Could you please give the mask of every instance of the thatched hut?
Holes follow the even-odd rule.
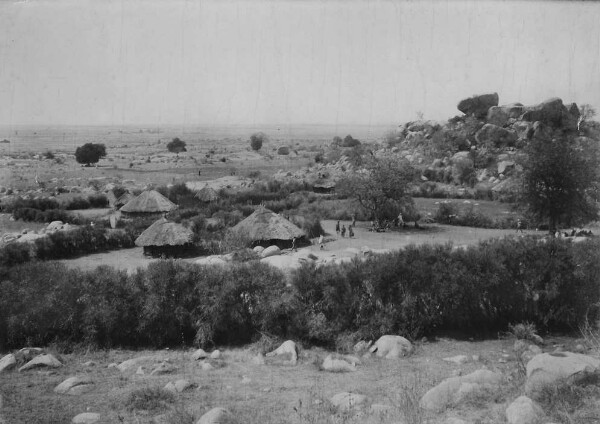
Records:
[[[207,203],[213,202],[218,200],[219,199],[219,195],[217,191],[207,185],[200,190],[199,190],[195,196],[197,198],[201,201]]]
[[[313,186],[313,192],[318,193],[331,193],[335,191],[336,183],[332,181],[326,180],[318,180]]]
[[[117,210],[118,209],[127,204],[127,203],[135,198],[135,197],[136,196],[129,192],[124,192],[115,202],[114,206]]]
[[[162,215],[174,210],[177,209],[178,206],[155,190],[143,191],[140,195],[126,203],[120,210],[125,216],[132,217],[138,216],[139,217],[144,217],[156,215]]]
[[[193,252],[193,232],[189,229],[180,224],[167,221],[164,217],[155,222],[143,232],[135,241],[136,245],[144,248],[144,254],[156,257],[159,256],[165,256],[169,257],[182,256]]]
[[[291,247],[293,239],[296,238],[296,245],[306,243],[306,235],[304,231],[286,219],[268,209],[261,206],[245,219],[232,228],[233,231],[249,238],[253,245],[261,245],[265,246],[274,245],[285,248]]]

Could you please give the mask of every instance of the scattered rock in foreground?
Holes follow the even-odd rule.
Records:
[[[19,373],[20,372],[36,368],[43,367],[57,368],[62,366],[62,363],[56,359],[53,355],[49,354],[43,354],[34,358],[19,369]]]
[[[284,355],[290,355],[290,359],[287,362],[291,364],[296,364],[298,357],[298,350],[295,342],[291,340],[287,340],[281,344],[278,348],[273,351],[266,354],[267,357],[270,357]]]
[[[96,413],[95,413],[85,412],[87,413],[83,413],[79,414],[72,419],[71,423],[74,424],[93,424],[97,423],[100,419],[100,414]]]
[[[177,367],[167,362],[163,362],[157,367],[151,371],[150,375],[159,375],[172,373],[177,370]]]
[[[512,402],[506,410],[506,416],[508,424],[537,424],[543,415],[543,411],[538,404],[526,396],[521,396]]]
[[[526,369],[527,381],[525,385],[525,390],[528,395],[536,392],[547,385],[556,383],[560,381],[565,381],[571,384],[575,384],[593,374],[600,373],[600,359],[586,355],[568,352],[558,352],[554,353],[545,353],[534,356],[527,364]]]
[[[200,418],[195,424],[220,424],[229,423],[233,422],[233,417],[231,413],[227,409],[216,407],[207,412],[203,415]]]
[[[332,355],[328,355],[324,360],[321,366],[323,370],[331,372],[352,372],[357,370],[355,364],[352,364],[343,359],[336,358],[334,359]]]
[[[5,371],[9,371],[15,368],[16,368],[17,362],[14,354],[8,354],[6,355],[0,359],[0,373],[1,373]]]
[[[69,378],[68,378],[61,383],[55,387],[54,392],[60,394],[79,395],[85,393],[89,391],[93,388],[93,383],[92,379],[88,376],[74,376]]]
[[[443,361],[450,362],[457,364],[463,364],[469,362],[470,358],[468,356],[464,355],[455,355],[457,356],[443,358]]]
[[[502,381],[502,375],[488,370],[481,369],[467,375],[448,378],[428,391],[421,399],[420,405],[425,409],[433,411],[440,411],[450,406],[457,404],[465,395],[485,389],[492,389],[498,386]]]
[[[342,392],[333,396],[330,400],[331,404],[339,411],[349,411],[353,409],[359,409],[363,407],[367,399],[364,395],[348,392]]]
[[[193,353],[191,357],[194,360],[205,359],[209,356],[208,355],[202,348],[198,349]]]
[[[403,337],[392,335],[384,335],[377,340],[369,350],[370,353],[375,353],[379,357],[384,357],[387,359],[395,359],[409,355],[413,351],[413,347],[410,341]]]

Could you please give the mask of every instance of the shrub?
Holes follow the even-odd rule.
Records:
[[[175,396],[172,392],[160,387],[144,387],[142,388],[135,389],[129,393],[125,401],[125,405],[128,410],[141,410],[152,411],[161,409],[165,409],[171,404],[175,402]]]
[[[267,135],[261,132],[257,132],[257,133],[252,134],[250,138],[250,145],[252,149],[252,150],[256,151],[260,150],[262,146],[265,141],[269,141]]]
[[[28,243],[21,243],[15,242],[4,245],[0,249],[0,267],[11,267],[16,265],[21,264],[30,260],[30,251],[31,249]]]

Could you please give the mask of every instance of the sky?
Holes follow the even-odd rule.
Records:
[[[260,0],[226,1],[142,0],[116,1],[67,0],[0,1],[0,125],[34,124],[57,125],[156,125],[361,124],[368,125],[398,123],[416,119],[420,112],[427,119],[442,120],[460,114],[455,107],[459,100],[477,93],[498,92],[501,104],[519,102],[530,105],[552,97],[600,106],[600,2],[510,1]]]

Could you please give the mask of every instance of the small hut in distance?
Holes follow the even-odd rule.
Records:
[[[206,185],[200,190],[199,190],[195,196],[197,198],[201,201],[205,203],[210,203],[218,200],[219,199],[219,195],[216,190],[215,190],[207,185]]]
[[[288,248],[292,246],[292,242],[295,237],[297,246],[302,243],[306,243],[306,235],[304,231],[283,217],[266,208],[261,206],[249,216],[232,228],[232,231],[242,234],[246,237],[248,237],[254,246],[259,245],[265,246],[276,245],[282,248]]]
[[[138,217],[159,216],[165,214],[178,208],[179,207],[154,189],[153,190],[145,191],[125,204],[120,210],[126,217]]]
[[[167,257],[176,257],[185,256],[193,253],[194,249],[193,240],[194,235],[192,231],[180,224],[167,221],[164,217],[155,222],[143,232],[135,241],[136,246],[144,247],[144,255],[156,257],[166,256]]]

